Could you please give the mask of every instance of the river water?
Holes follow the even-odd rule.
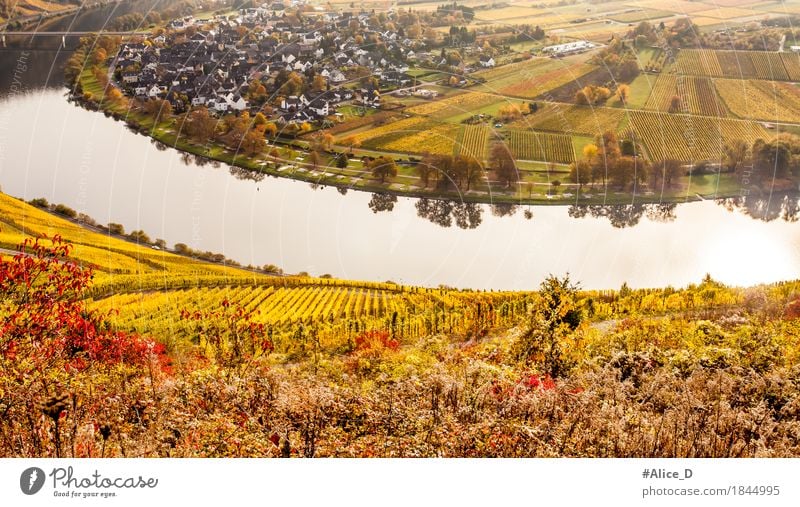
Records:
[[[699,281],[707,273],[725,283],[740,285],[800,278],[800,227],[792,221],[798,216],[797,199],[778,196],[726,204],[708,201],[671,206],[592,207],[538,206],[512,208],[486,205],[468,206],[400,198],[393,202],[360,192],[313,186],[307,183],[269,177],[254,182],[222,165],[202,164],[130,131],[122,123],[68,103],[62,83],[63,52],[38,50],[30,46],[0,51],[0,185],[5,193],[27,199],[43,197],[92,216],[100,223],[119,222],[128,230],[141,229],[171,245],[181,241],[196,249],[220,252],[247,265],[277,264],[289,272],[305,271],[352,279],[383,280],[431,286],[442,284],[481,289],[532,289],[548,274],[569,274],[585,288],[617,288],[624,282],[633,287],[680,286]]]

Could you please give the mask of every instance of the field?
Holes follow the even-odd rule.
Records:
[[[630,12],[618,13],[609,15],[608,18],[621,23],[628,23],[670,16],[672,12],[654,9],[645,9],[643,10],[637,10]]]
[[[715,77],[748,78],[785,81],[797,75],[798,65],[796,61],[797,55],[760,51],[731,51],[683,49],[678,54],[675,65],[677,74]],[[791,71],[787,72],[785,61],[789,61],[788,67]]]
[[[753,16],[759,13],[751,10],[735,7],[725,7],[721,6],[708,10],[695,12],[692,16],[715,18],[728,21],[733,20],[737,18]]]
[[[594,136],[609,130],[616,130],[626,114],[625,110],[612,108],[580,106],[564,104],[551,103],[531,114],[509,125],[510,128],[521,129],[530,129],[588,136]]]
[[[486,92],[506,95],[514,97],[531,99],[544,95],[551,90],[558,88],[575,80],[579,80],[585,75],[596,69],[597,67],[582,63],[572,63],[546,58],[533,58],[529,60],[475,73],[474,76],[486,79],[486,83],[479,84],[476,89]]]
[[[490,133],[490,129],[483,125],[468,125],[464,127],[462,137],[458,145],[456,146],[457,154],[469,156],[473,157],[480,161],[486,160],[487,154],[488,144]]]
[[[681,100],[680,107],[677,112],[688,112],[692,114],[707,116],[716,116],[725,117],[725,107],[719,99],[710,78],[693,76],[678,76],[670,74],[660,74],[657,79],[644,109],[669,112],[672,98],[677,95]]]
[[[747,80],[737,80],[717,79],[715,84],[722,98],[732,113],[741,118],[755,119],[769,121],[791,122],[795,123],[800,122],[800,90],[793,84],[778,82]]]
[[[65,220],[4,194],[0,193],[0,247],[13,250],[25,237],[58,234],[65,237],[70,237],[74,247],[73,257],[81,263],[94,269],[98,283],[120,285],[140,275],[153,274],[161,274],[165,283],[169,283],[165,273],[179,273],[190,274],[200,278],[207,276],[246,278],[253,279],[255,275],[244,271],[215,264],[192,260],[163,251],[154,250],[146,245],[141,245],[89,230],[77,224]]]
[[[436,119],[446,119],[448,117],[472,113],[479,108],[505,100],[494,95],[477,92],[466,92],[438,100],[413,106],[407,109],[407,112],[427,116]]]
[[[575,158],[571,136],[567,135],[540,133],[529,131],[509,130],[507,145],[515,158],[521,160],[528,160],[559,163],[571,163]]]
[[[639,111],[631,111],[631,125],[643,141],[651,160],[660,160],[671,158],[686,161],[698,161],[703,160],[720,161],[722,149],[726,141],[736,139],[751,142],[759,138],[767,140],[772,136],[758,124],[739,120]]]
[[[378,137],[370,137],[363,146],[400,152],[444,154],[453,154],[460,128],[458,125],[447,123],[425,123],[417,126],[414,130],[408,131],[395,132]]]

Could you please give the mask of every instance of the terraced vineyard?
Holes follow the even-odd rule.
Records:
[[[324,343],[342,343],[345,339],[365,330],[391,330],[393,325],[399,335],[414,337],[444,329],[456,329],[472,321],[476,312],[489,316],[495,325],[503,325],[525,308],[531,293],[505,292],[482,293],[429,289],[381,286],[371,287],[353,286],[351,282],[335,281],[330,285],[311,285],[300,287],[251,286],[244,287],[226,286],[214,288],[195,288],[184,290],[121,294],[91,302],[91,308],[104,312],[116,308],[121,310],[107,320],[117,329],[158,336],[169,336],[173,347],[189,341],[197,334],[193,323],[180,317],[182,313],[206,312],[227,305],[243,308],[252,322],[267,324],[275,341],[291,340],[301,325],[312,332]]]
[[[749,142],[759,138],[767,139],[772,136],[759,124],[747,121],[641,111],[631,111],[631,124],[644,143],[651,160],[660,160],[671,158],[687,161],[710,160],[720,160],[723,146],[727,140],[739,139]]]
[[[460,142],[456,147],[457,154],[471,156],[482,162],[487,158],[487,151],[490,132],[489,128],[484,125],[466,125],[463,130],[463,134]]]
[[[157,273],[175,273],[200,277],[213,275],[217,276],[246,277],[248,272],[215,264],[197,261],[163,251],[153,249],[148,245],[141,245],[84,228],[80,225],[37,208],[10,196],[0,193],[0,248],[13,249],[27,237],[45,235],[52,236],[57,234],[69,239],[74,247],[71,256],[81,264],[91,267],[96,271],[95,280],[104,283],[140,274]]]
[[[749,80],[737,80],[719,79],[715,81],[715,85],[725,103],[732,113],[741,118],[755,119],[769,121],[800,122],[800,90],[793,84],[780,82]]]
[[[569,163],[575,161],[575,156],[571,137],[563,134],[539,133],[530,131],[510,130],[508,145],[515,159],[563,163]]]

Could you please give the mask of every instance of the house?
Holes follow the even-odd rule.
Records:
[[[481,67],[486,68],[490,68],[495,66],[496,64],[495,60],[491,56],[485,55],[481,55],[479,58],[479,63]]]
[[[541,49],[542,53],[558,56],[582,52],[594,48],[594,44],[588,41],[582,40],[566,43],[548,46]]]
[[[122,79],[123,83],[128,84],[134,84],[139,82],[139,74],[135,72],[124,72],[122,76]]]

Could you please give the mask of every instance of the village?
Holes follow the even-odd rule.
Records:
[[[415,80],[408,73],[409,63],[431,58],[424,50],[425,43],[404,37],[402,31],[380,30],[372,26],[375,17],[367,13],[320,14],[305,17],[285,10],[282,4],[268,6],[241,10],[237,16],[218,16],[202,22],[189,17],[173,21],[166,32],[141,41],[123,43],[114,63],[113,73],[127,94],[142,100],[161,99],[168,100],[175,112],[183,112],[192,107],[205,106],[212,113],[221,114],[245,111],[271,112],[274,120],[282,125],[321,121],[336,114],[337,106],[347,101],[369,108],[379,108],[381,103],[381,91],[413,86]],[[435,98],[435,92],[419,90],[420,97]]]
[[[422,87],[409,67],[439,69],[453,64],[444,48],[446,44],[406,34],[395,12],[324,13],[317,10],[304,10],[302,4],[288,9],[281,2],[240,10],[234,15],[217,15],[209,19],[196,19],[190,16],[174,20],[156,35],[125,41],[113,62],[110,73],[127,95],[142,100],[167,100],[175,113],[185,112],[193,107],[204,106],[213,114],[221,115],[246,111],[268,114],[279,125],[288,125],[342,119],[336,108],[344,103],[375,109],[381,107],[381,93],[392,92],[398,97],[411,95],[424,99],[437,99],[438,91]],[[495,66],[494,49],[474,43],[459,47],[458,78],[450,82],[451,86],[467,86],[470,72]],[[557,56],[590,49],[594,44],[581,41],[545,48],[543,54]]]

